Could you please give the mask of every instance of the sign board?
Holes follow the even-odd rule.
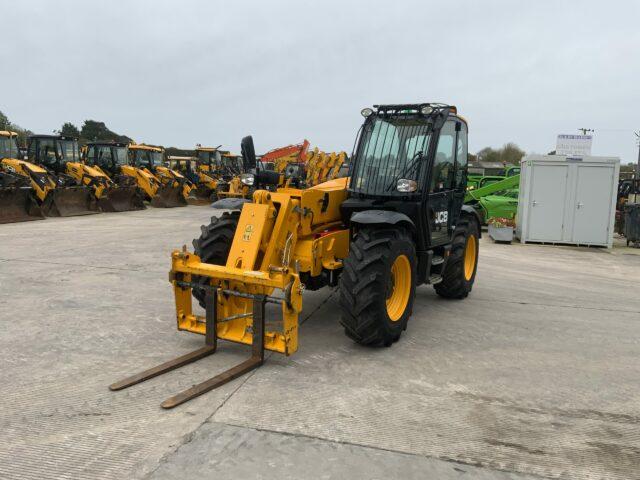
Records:
[[[563,135],[561,134],[557,136],[556,155],[566,155],[591,156],[591,148],[593,136],[591,135]]]

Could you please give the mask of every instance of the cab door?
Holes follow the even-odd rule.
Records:
[[[458,195],[456,191],[456,173],[455,165],[457,149],[457,137],[461,122],[456,119],[447,120],[440,131],[438,142],[430,173],[429,188],[427,199],[426,213],[430,231],[431,246],[443,245],[449,242],[451,235],[451,227],[457,219],[452,217],[454,203],[458,203]]]

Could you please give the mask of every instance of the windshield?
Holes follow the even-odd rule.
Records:
[[[152,161],[154,166],[162,166],[164,158],[163,157],[163,153],[161,152],[152,151],[151,154]]]
[[[216,162],[215,161],[215,152],[202,151],[198,151],[198,163],[201,164],[205,165],[214,166]]]
[[[59,149],[61,157],[65,162],[77,162],[79,157],[78,152],[78,145],[76,141],[72,140],[59,140]]]
[[[110,168],[112,164],[112,156],[111,147],[107,146],[97,147],[97,155],[95,159],[95,164],[101,167],[106,168]]]
[[[13,136],[11,137],[0,136],[0,158],[19,158],[19,151],[18,147],[17,138]]]
[[[48,167],[54,167],[61,155],[61,151],[59,143],[54,139],[41,139],[30,144],[30,152],[29,156],[31,159],[32,153],[32,148],[36,149],[36,145],[38,145],[38,155],[37,162]]]
[[[430,125],[425,122],[424,118],[387,118],[377,117],[365,124],[356,154],[354,170],[352,176],[350,189],[359,193],[384,194],[399,194],[396,190],[397,180],[401,178],[418,181],[422,157],[426,157],[431,136]]]
[[[113,147],[113,152],[115,159],[115,160],[118,165],[127,165],[128,161],[128,151],[127,147]]]
[[[150,155],[155,152],[148,150],[132,150],[133,154],[134,162],[135,166],[141,168],[148,168],[150,169],[154,167],[153,157]]]

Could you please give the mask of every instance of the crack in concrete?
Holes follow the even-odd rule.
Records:
[[[159,460],[157,465],[143,477],[147,479],[151,477],[163,464],[168,462],[169,458],[179,451],[183,447],[192,442],[196,434],[201,427],[208,423],[224,423],[212,421],[211,420],[217,413],[259,370],[259,367],[245,375],[241,382],[221,403],[218,407],[191,431],[184,435],[172,450],[165,453]],[[325,299],[313,310],[298,323],[300,327],[325,305],[333,296],[336,290],[331,290]],[[265,356],[265,362],[272,357],[275,352],[267,352]]]
[[[161,273],[160,271],[129,268],[119,267],[112,267],[96,265],[79,264],[62,262],[57,262],[38,260],[28,260],[22,259],[16,258],[18,259],[0,259],[0,261],[7,262],[17,262],[35,264],[55,265],[77,267],[122,271],[136,272],[149,273]]]
[[[548,477],[543,476],[533,473],[520,472],[515,470],[509,470],[486,465],[480,462],[467,461],[448,457],[442,457],[426,455],[387,448],[354,442],[326,438],[307,434],[274,430],[265,428],[253,427],[231,423],[213,421],[209,423],[255,431],[281,435],[296,438],[315,440],[324,442],[357,447],[397,454],[443,461],[458,465],[465,465],[485,469],[491,471],[498,471],[520,475],[527,476],[531,478],[547,479]],[[456,470],[460,471],[460,469],[453,467]]]
[[[609,308],[589,307],[576,305],[556,304],[551,304],[531,302],[513,301],[493,299],[489,300],[480,298],[474,298],[474,301],[488,302],[493,303],[500,303],[509,304],[526,305],[547,307],[568,308],[582,310],[589,310],[609,312],[630,313],[640,313],[640,311],[636,310],[629,310]]]

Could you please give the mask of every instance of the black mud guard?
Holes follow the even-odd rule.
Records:
[[[416,228],[414,222],[406,215],[402,213],[386,210],[364,210],[366,211],[357,212],[352,215],[350,220],[351,224],[362,225],[383,225],[404,226],[408,227],[413,234],[415,234]]]
[[[481,237],[481,229],[482,223],[483,223],[479,213],[476,210],[473,206],[464,204],[461,209],[461,215],[466,215],[470,216],[476,220],[477,221],[478,229],[478,235],[480,239]]]
[[[216,201],[211,204],[212,208],[216,209],[237,210],[241,210],[243,205],[246,203],[250,203],[250,199],[238,198],[225,198]]]

